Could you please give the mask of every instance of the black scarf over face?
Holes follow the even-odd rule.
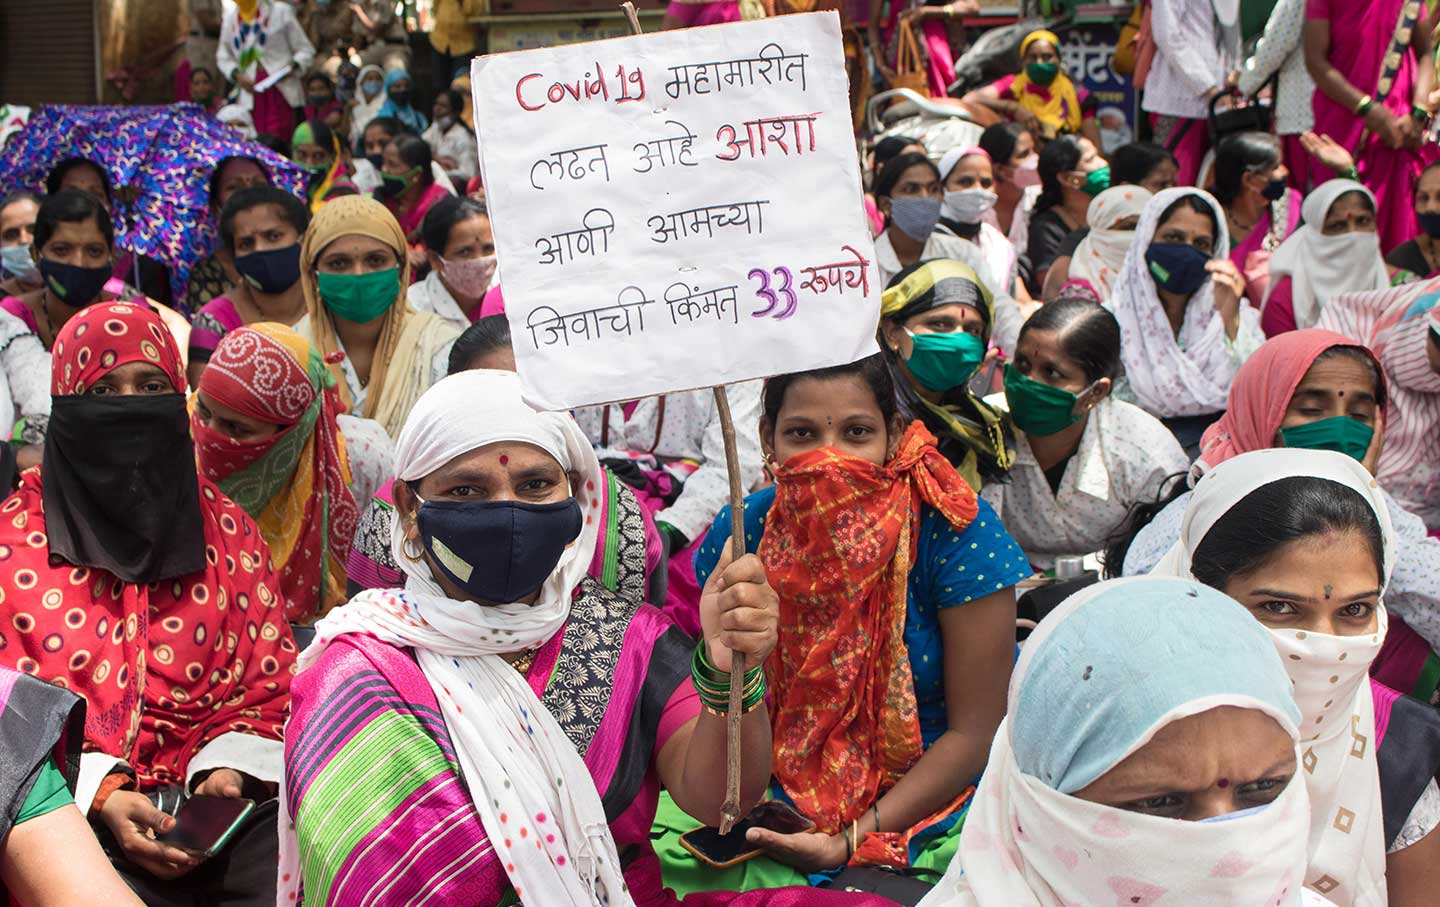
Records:
[[[74,565],[101,568],[130,583],[149,583],[195,573],[206,566],[204,529],[195,460],[184,395],[172,393],[162,395],[54,396],[43,454],[42,494],[50,552]]]

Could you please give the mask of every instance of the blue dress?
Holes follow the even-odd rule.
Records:
[[[958,606],[1013,586],[1033,573],[1027,558],[988,503],[981,499],[975,519],[964,530],[956,530],[938,511],[922,503],[916,558],[909,575],[904,638],[914,678],[916,700],[923,745],[928,749],[948,727],[944,695],[943,650],[939,614],[942,609]],[[698,583],[703,588],[731,534],[729,507],[722,509],[695,555],[694,564]],[[768,513],[776,498],[773,486],[754,493],[745,499],[744,520],[747,552],[757,552]]]

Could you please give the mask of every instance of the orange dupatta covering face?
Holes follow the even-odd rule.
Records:
[[[800,811],[816,820],[821,830],[833,834],[861,815],[919,759],[923,749],[910,663],[903,635],[907,606],[907,583],[917,547],[916,533],[922,503],[929,504],[960,530],[977,516],[976,494],[936,449],[936,439],[917,421],[910,426],[891,462],[882,467],[826,447],[795,455],[776,468],[776,495],[758,552],[780,600],[780,639],[766,667],[771,690],[774,743],[773,771]]]

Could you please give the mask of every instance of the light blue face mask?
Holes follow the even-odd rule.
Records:
[[[1244,818],[1261,812],[1269,808],[1270,804],[1263,804],[1258,806],[1222,815],[1209,817],[1203,819],[1197,820],[1200,823],[1212,823],[1225,822]]]
[[[0,275],[27,278],[35,277],[36,272],[36,266],[30,254],[30,247],[25,245],[17,245],[0,248]]]

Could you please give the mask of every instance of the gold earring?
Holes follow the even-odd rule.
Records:
[[[408,558],[415,561],[420,561],[423,556],[423,548],[414,540],[407,536],[402,543],[402,552]],[[412,554],[410,550],[410,546],[413,541],[417,550]]]

